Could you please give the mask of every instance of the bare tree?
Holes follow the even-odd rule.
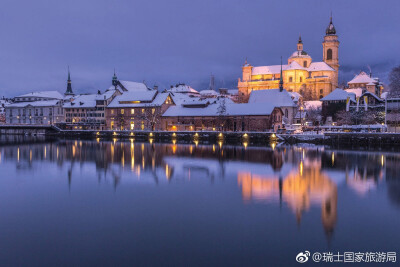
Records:
[[[400,66],[396,66],[398,67],[393,68],[389,75],[389,79],[390,95],[395,96],[400,96]]]
[[[343,111],[338,112],[336,116],[337,118],[337,123],[341,125],[349,125],[353,124],[353,121],[351,112],[346,111],[342,110]]]
[[[147,122],[147,124],[150,124],[151,130],[154,131],[156,127],[156,125],[160,122],[162,113],[160,107],[153,105],[149,105],[144,108],[142,113],[140,113],[139,118]]]
[[[321,111],[321,109],[320,108],[312,107],[308,107],[306,111],[307,113],[307,120],[312,122],[312,125],[319,125],[322,118]]]

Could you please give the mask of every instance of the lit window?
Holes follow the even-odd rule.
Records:
[[[132,109],[131,110],[131,114],[134,114],[134,111],[136,110]]]
[[[144,113],[145,111],[145,109],[142,109],[141,112]]]
[[[114,114],[114,109],[111,109],[111,114]]]
[[[155,108],[152,109],[152,114],[156,113],[155,112]]]
[[[124,109],[121,109],[121,114],[124,114]]]

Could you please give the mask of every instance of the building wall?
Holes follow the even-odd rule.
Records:
[[[59,106],[37,107],[6,107],[6,124],[30,124],[47,125],[52,124],[59,123],[64,121],[64,112],[62,106],[58,105]]]
[[[202,131],[200,130],[209,131],[266,131],[271,130],[275,131],[278,129],[282,128],[282,119],[283,113],[281,109],[275,108],[271,115],[255,116],[227,116],[222,118],[217,116],[213,117],[192,117],[188,116],[182,117],[163,117],[161,122],[162,130],[171,131]]]
[[[110,130],[162,130],[161,119],[162,114],[173,104],[164,104],[160,106],[153,106],[152,107],[150,103],[148,107],[136,107],[106,108],[105,112],[107,129]]]

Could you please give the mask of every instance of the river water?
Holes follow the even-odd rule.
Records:
[[[340,253],[349,252],[399,252],[400,228],[400,154],[393,151],[363,151],[308,145],[289,146],[274,144],[264,147],[193,144],[174,144],[140,143],[133,140],[58,140],[30,139],[26,137],[2,137],[0,148],[0,265],[16,266],[218,266],[298,266],[296,255],[303,251]]]

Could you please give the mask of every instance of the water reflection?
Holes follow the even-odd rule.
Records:
[[[70,191],[76,176],[80,176],[90,168],[94,168],[98,183],[111,181],[116,191],[121,183],[166,184],[173,183],[200,182],[214,183],[218,181],[228,184],[235,183],[240,190],[244,205],[278,203],[281,208],[288,208],[292,213],[296,221],[299,225],[306,213],[314,207],[320,209],[322,226],[329,237],[334,231],[340,212],[338,206],[339,188],[349,190],[358,198],[365,198],[382,184],[386,185],[388,199],[398,208],[400,204],[400,184],[396,174],[400,171],[400,155],[392,152],[358,152],[332,149],[320,146],[292,147],[273,144],[266,147],[251,147],[247,142],[240,146],[228,146],[220,142],[215,145],[201,145],[197,140],[192,144],[177,144],[175,139],[171,144],[145,143],[135,142],[134,138],[122,141],[115,139],[109,141],[97,139],[93,141],[75,140],[62,140],[30,139],[26,137],[3,137],[0,143],[0,164],[7,162],[15,163],[16,172],[26,176],[30,173],[45,171],[43,162],[55,165],[60,169],[60,175],[65,176]]]

